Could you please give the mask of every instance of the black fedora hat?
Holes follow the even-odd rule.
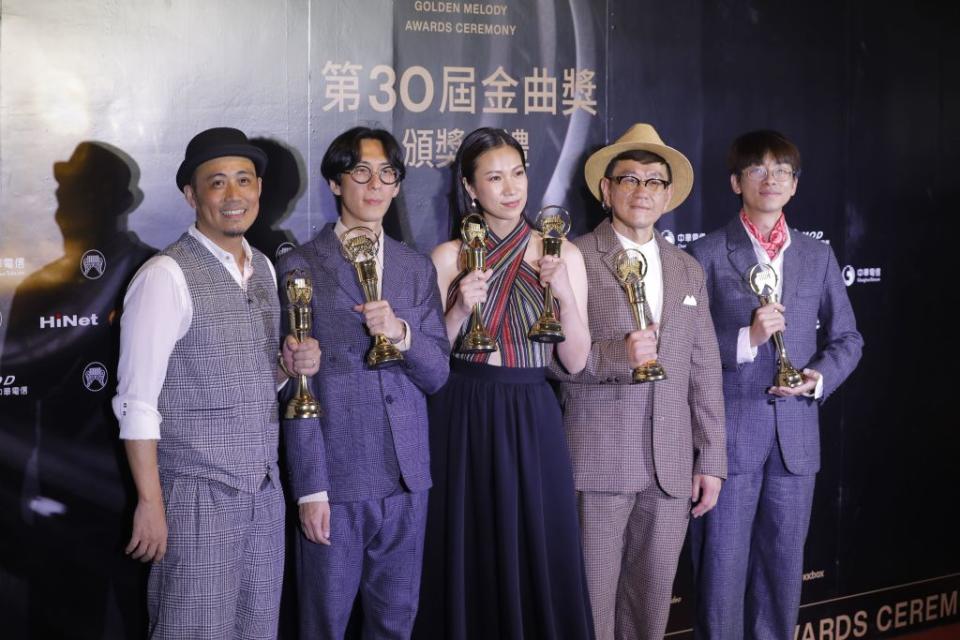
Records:
[[[184,159],[177,172],[176,179],[178,188],[182,191],[185,185],[191,181],[195,169],[203,163],[216,158],[228,156],[236,156],[248,158],[254,163],[258,177],[263,175],[267,162],[267,157],[263,150],[249,143],[246,135],[238,129],[226,127],[218,127],[205,130],[193,137],[187,146]]]

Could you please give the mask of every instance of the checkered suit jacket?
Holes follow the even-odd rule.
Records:
[[[719,355],[709,310],[703,272],[697,262],[656,234],[661,256],[664,285],[664,301],[661,317],[658,357],[668,374],[667,381],[633,385],[624,343],[625,336],[637,328],[627,297],[614,274],[616,254],[622,247],[607,219],[592,232],[575,240],[584,258],[588,280],[588,312],[592,346],[584,371],[570,376],[555,362],[550,373],[561,381],[561,400],[577,490],[630,492],[644,489],[648,481],[639,462],[650,454],[639,450],[641,441],[651,442],[655,475],[660,487],[671,496],[689,499],[693,473],[726,477],[726,459]]]
[[[754,363],[739,365],[736,357],[738,333],[741,327],[749,326],[759,301],[747,284],[745,274],[758,261],[749,237],[737,215],[728,225],[691,244],[690,251],[702,265],[706,274],[713,318],[717,333],[723,369],[723,386],[727,419],[727,437],[730,473],[746,473],[756,470],[765,460],[776,434],[788,470],[796,474],[814,474],[820,467],[820,443],[817,402],[811,398],[778,398],[765,392],[773,383],[776,370],[776,350],[771,340],[761,345]],[[830,246],[791,229],[791,243],[784,253],[782,299],[787,327],[784,336],[787,353],[793,365],[799,369],[809,367],[824,374],[824,390],[819,402],[823,403],[852,372],[860,358],[863,344],[835,256]]]
[[[312,390],[325,412],[319,426],[308,420],[284,421],[284,445],[295,498],[327,489],[331,501],[351,501],[380,498],[396,487],[397,477],[383,477],[396,472],[411,492],[430,488],[426,395],[437,391],[445,382],[449,372],[449,345],[445,331],[435,269],[430,259],[384,235],[384,272],[382,278],[382,298],[389,301],[396,315],[410,324],[411,344],[402,364],[378,371],[367,368],[364,358],[372,343],[361,316],[351,308],[365,301],[353,266],[342,257],[333,224],[328,225],[310,242],[282,256],[277,269],[281,286],[287,273],[296,268],[307,270],[313,282],[313,334],[323,350],[320,372],[311,378]],[[283,313],[284,332],[289,332],[287,313]],[[294,385],[287,384],[286,395],[292,394]],[[281,291],[281,299],[286,305],[286,295]]]

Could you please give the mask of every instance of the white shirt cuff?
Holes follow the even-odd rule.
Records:
[[[806,394],[808,396],[818,400],[822,397],[823,393],[824,379],[822,373],[817,379],[816,385],[814,389],[811,393]]]
[[[739,331],[737,345],[737,364],[744,364],[752,363],[755,359],[757,354],[757,348],[750,345],[750,327],[742,327]]]
[[[404,320],[401,319],[401,321],[404,325],[405,329],[403,339],[395,345],[399,351],[404,352],[409,350],[411,345],[411,332],[409,324]]]
[[[297,504],[300,505],[311,502],[329,502],[327,490],[311,494],[302,497],[298,499]]]
[[[112,399],[112,406],[120,426],[120,438],[130,440],[160,440],[160,430],[161,416],[158,411],[145,402],[129,399],[122,396],[117,396]]]

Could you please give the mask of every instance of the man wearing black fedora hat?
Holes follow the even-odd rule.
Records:
[[[196,213],[196,223],[137,273],[127,291],[122,319],[118,393],[112,402],[139,495],[127,554],[153,565],[147,592],[151,638],[272,638],[276,637],[283,563],[284,504],[277,471],[278,428],[277,385],[288,378],[277,363],[280,312],[275,272],[268,259],[242,237],[256,218],[266,155],[235,128],[212,128],[197,134],[189,143],[175,180]],[[298,344],[291,338],[281,348],[283,368],[307,375],[317,373],[320,351],[315,339]]]

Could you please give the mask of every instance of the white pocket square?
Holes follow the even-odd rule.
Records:
[[[689,306],[697,306],[697,301],[695,296],[687,294],[683,300],[683,304]]]

